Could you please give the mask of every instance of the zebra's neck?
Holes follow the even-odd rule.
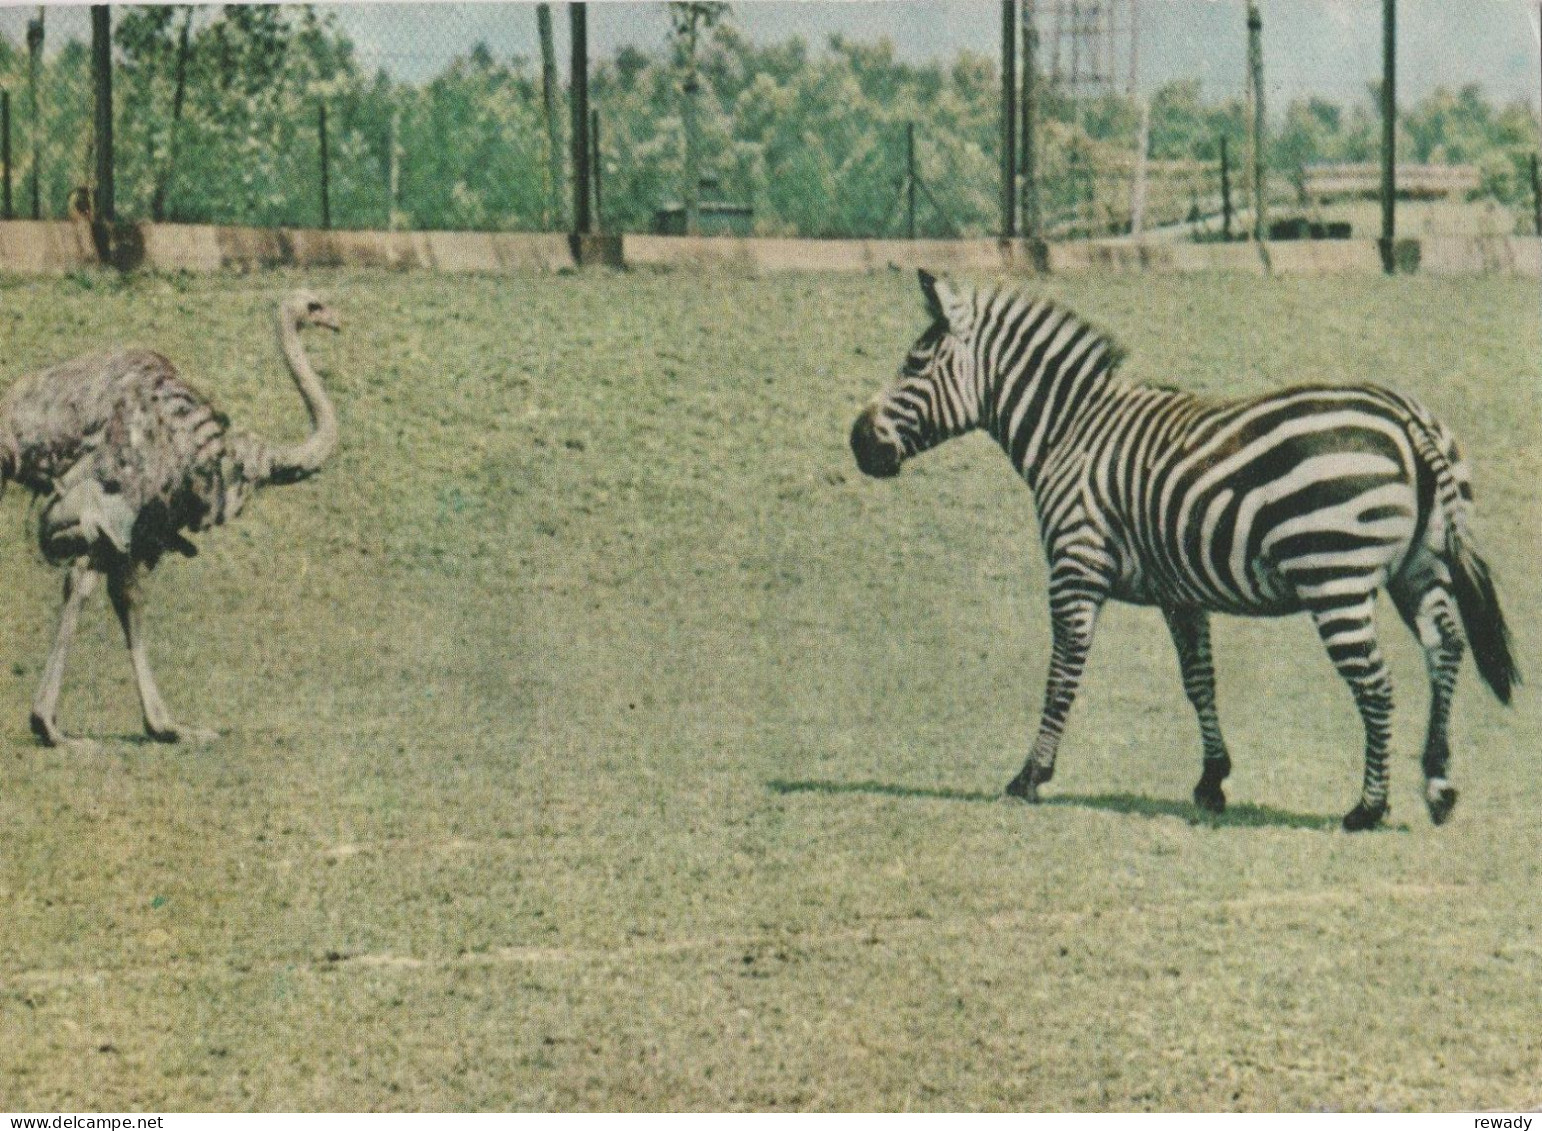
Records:
[[[981,323],[989,329],[976,337],[977,363],[985,378],[982,391],[984,425],[1032,486],[1045,459],[1077,418],[1099,403],[1116,382],[1115,371],[1123,353],[1099,330],[1053,302],[1009,294],[994,296],[986,305],[997,308]]]

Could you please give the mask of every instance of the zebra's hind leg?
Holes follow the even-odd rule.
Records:
[[[1201,777],[1193,792],[1195,804],[1214,813],[1224,812],[1226,805],[1226,797],[1221,784],[1231,771],[1231,762],[1220,728],[1216,706],[1215,680],[1210,637],[1208,612],[1197,608],[1174,608],[1163,610],[1179,659],[1184,689],[1198,716],[1203,746],[1203,769]]]
[[[1458,798],[1457,792],[1448,779],[1450,755],[1448,733],[1451,702],[1465,644],[1454,599],[1443,581],[1429,578],[1424,586],[1397,585],[1392,588],[1392,595],[1403,618],[1418,638],[1424,650],[1431,689],[1430,710],[1422,766],[1426,781],[1426,804],[1434,824],[1440,825],[1448,818]]]
[[[1102,598],[1089,595],[1084,588],[1062,597],[1056,598],[1056,578],[1051,577],[1052,654],[1040,726],[1034,746],[1021,770],[1005,789],[1008,795],[1032,802],[1038,801],[1037,787],[1053,777],[1057,749],[1085,667]]]
[[[1391,678],[1377,644],[1373,618],[1373,598],[1369,593],[1352,604],[1315,608],[1310,611],[1319,633],[1336,668],[1349,685],[1362,718],[1366,735],[1364,780],[1360,802],[1342,819],[1345,830],[1358,831],[1377,826],[1388,812],[1388,750],[1393,699]]]

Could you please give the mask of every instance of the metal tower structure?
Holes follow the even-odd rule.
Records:
[[[1035,7],[1041,40],[1046,46],[1045,72],[1050,83],[1072,102],[1119,90],[1134,95],[1138,78],[1139,0],[1041,0]]]

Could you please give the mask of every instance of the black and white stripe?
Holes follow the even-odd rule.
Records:
[[[1425,650],[1433,697],[1423,763],[1428,808],[1437,824],[1445,819],[1457,797],[1447,780],[1449,706],[1461,657],[1470,640],[1482,676],[1503,703],[1518,677],[1493,585],[1469,533],[1471,493],[1466,467],[1447,428],[1411,399],[1374,385],[1295,387],[1248,400],[1214,402],[1177,390],[1130,383],[1117,374],[1120,352],[1108,338],[1060,305],[1009,290],[970,291],[921,273],[931,324],[906,357],[899,381],[858,417],[850,439],[860,469],[876,477],[896,474],[904,460],[975,427],[992,434],[1033,490],[1048,563],[1053,649],[1040,731],[1024,767],[1007,790],[1030,800],[1053,773],[1056,751],[1084,668],[1099,611],[1108,598],[1162,608],[1180,660],[1184,687],[1198,715],[1205,757],[1195,801],[1221,812],[1230,761],[1217,718],[1208,613],[1270,617],[1306,611],[1312,618],[1331,658],[1353,693],[1367,732],[1362,797],[1344,821],[1350,829],[1374,826],[1387,812],[1387,756],[1393,691],[1372,622],[1375,595],[1384,589]]]

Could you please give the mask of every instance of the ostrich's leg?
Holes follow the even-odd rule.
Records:
[[[71,567],[64,582],[64,596],[57,633],[45,666],[43,678],[33,702],[30,720],[31,730],[45,745],[58,746],[67,740],[57,723],[57,707],[68,649],[77,628],[80,610],[98,583],[101,576],[86,563],[82,562]]]
[[[141,702],[146,732],[153,739],[164,742],[176,742],[183,739],[210,740],[218,736],[210,732],[182,726],[175,722],[161,697],[148,661],[139,608],[138,567],[131,562],[114,569],[108,576],[108,592],[126,638]]]

